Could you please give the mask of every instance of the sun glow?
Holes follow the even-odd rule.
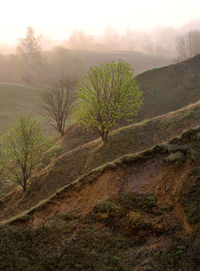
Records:
[[[20,0],[16,1],[10,0],[5,1],[1,1],[0,32],[0,42],[15,42],[19,37],[24,35],[27,25],[32,25],[38,34],[42,33],[55,39],[66,39],[74,29],[84,29],[86,33],[95,35],[102,34],[107,26],[111,26],[115,29],[122,33],[128,29],[150,29],[159,25],[167,26],[174,25],[178,26],[198,17],[200,8],[200,1],[196,0],[167,0],[163,1],[159,0],[125,0],[121,1],[111,0],[104,0],[100,1],[94,0],[55,0]]]

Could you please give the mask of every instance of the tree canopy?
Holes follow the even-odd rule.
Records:
[[[96,131],[102,138],[105,141],[111,129],[117,126],[118,121],[121,119],[129,120],[138,113],[141,108],[143,102],[142,93],[139,89],[139,87],[134,77],[133,69],[131,68],[129,64],[121,60],[117,62],[113,61],[104,65],[96,66],[90,69],[87,75],[79,85],[78,90],[79,102],[75,114],[81,126],[82,126],[88,130]]]
[[[4,174],[7,178],[18,182],[22,187],[26,191],[27,180],[31,175],[33,171],[39,166],[46,152],[51,145],[50,140],[46,138],[43,132],[41,125],[39,121],[31,117],[23,115],[19,117],[14,126],[7,130],[5,134],[1,137],[0,142],[1,149],[0,162],[0,167],[4,170]]]

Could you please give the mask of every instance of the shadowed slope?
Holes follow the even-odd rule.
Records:
[[[172,111],[182,108],[187,105],[196,101],[200,100],[200,55],[198,55],[185,61],[177,64],[171,65],[164,67],[145,72],[137,76],[136,78],[144,94],[144,105],[143,109],[136,119],[140,120],[147,118],[151,118]]]

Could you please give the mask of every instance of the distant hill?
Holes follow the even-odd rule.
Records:
[[[137,76],[136,78],[144,94],[144,106],[142,110],[135,119],[142,120],[146,118],[151,118],[172,111],[182,108],[187,105],[191,103],[197,102],[200,98],[200,55],[198,55],[185,61],[180,63],[147,71]]]
[[[174,58],[169,55],[155,54],[151,54],[139,52],[131,51],[113,51],[105,52],[89,51],[85,51],[78,50],[74,51],[81,55],[84,59],[87,67],[91,67],[89,66],[104,64],[113,60],[123,59],[123,60],[128,62],[134,69],[136,75],[150,69],[154,68],[168,65],[172,63],[173,59]]]
[[[41,109],[42,104],[40,95],[44,90],[46,86],[33,86],[22,84],[16,84],[6,83],[0,82],[0,134],[5,129],[12,125],[15,121],[19,114],[29,114],[37,117],[44,120],[44,127],[52,132],[51,128],[42,115],[42,107]]]

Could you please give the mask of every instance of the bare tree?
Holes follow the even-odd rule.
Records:
[[[200,31],[196,30],[192,31],[190,31],[187,33],[183,35],[178,37],[176,40],[176,47],[178,56],[177,59],[178,61],[182,61],[190,57],[192,57],[198,54],[200,54]]]
[[[67,119],[69,119],[71,115],[72,110],[76,97],[75,88],[76,90],[76,81],[71,79],[67,79],[69,80],[60,80],[50,88],[47,90],[42,94],[43,106],[51,125],[63,136],[65,133],[65,127]]]
[[[194,31],[192,31],[188,32],[187,36],[188,38],[189,54],[190,57],[192,57],[200,53],[200,31],[196,30]]]
[[[187,57],[187,49],[185,36],[181,36],[177,38],[176,41],[176,48],[178,56],[177,59],[178,61],[182,61],[186,59]]]

